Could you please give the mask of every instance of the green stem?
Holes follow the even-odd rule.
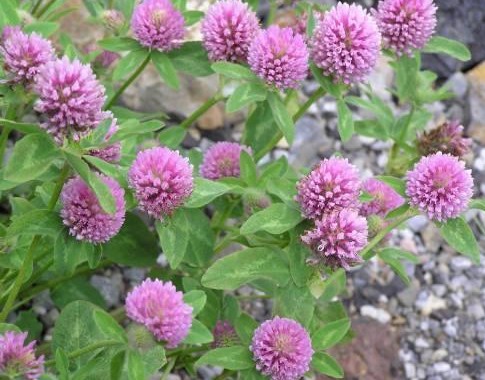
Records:
[[[0,167],[3,167],[3,162],[5,154],[6,147],[8,142],[8,138],[11,131],[11,128],[4,126],[2,130],[2,132],[0,136]],[[13,105],[9,106],[6,112],[5,117],[7,120],[14,120],[16,115],[16,109],[12,106]]]
[[[151,57],[149,53],[142,63],[138,68],[123,84],[109,100],[105,107],[105,109],[110,109],[125,90],[140,74],[144,69],[150,61]]]
[[[325,90],[320,86],[307,100],[297,111],[292,118],[293,122],[296,123],[305,113],[309,109],[312,104],[325,94]],[[255,160],[258,161],[269,152],[273,149],[283,136],[282,132],[278,129],[278,130],[273,137],[265,147],[259,152],[255,156]]]
[[[39,18],[47,12],[50,7],[54,4],[56,0],[51,0],[41,9],[40,9],[37,15],[33,14],[35,16],[38,18]]]
[[[160,380],[167,380],[169,375],[171,371],[175,365],[176,361],[176,356],[168,361],[167,365]]]
[[[12,308],[17,297],[24,282],[28,268],[32,266],[36,246],[40,243],[41,236],[36,234],[33,239],[18,273],[1,313],[0,314],[0,323],[4,322]],[[48,210],[53,210],[56,204],[65,181],[69,173],[69,167],[66,163],[61,171],[55,188],[48,204]]]
[[[106,348],[119,345],[124,345],[125,343],[119,341],[111,340],[103,340],[92,344],[67,354],[68,359],[73,359],[83,355],[91,352],[100,348]],[[45,362],[45,366],[51,366],[55,365],[55,360],[53,359]]]
[[[400,143],[394,142],[390,152],[389,158],[386,169],[386,173],[393,174],[394,162],[399,158],[400,146],[399,148]],[[401,142],[405,139],[415,111],[415,106],[411,104],[411,109],[407,117],[406,122],[401,131],[399,135],[398,141]]]
[[[185,129],[189,128],[195,121],[217,103],[224,98],[222,95],[217,94],[215,95],[209,99],[196,110],[187,118],[182,122],[179,126]]]
[[[32,9],[31,14],[34,15],[35,15],[41,4],[42,4],[43,0],[38,0],[35,4],[33,8]]]
[[[372,239],[367,245],[361,253],[362,258],[367,261],[371,259],[376,254],[372,250],[395,228],[407,220],[419,214],[417,211],[412,210],[397,218],[393,220]]]

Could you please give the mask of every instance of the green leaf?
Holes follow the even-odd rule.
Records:
[[[235,328],[238,335],[242,342],[248,345],[254,334],[255,329],[258,327],[258,324],[252,317],[245,313],[241,313],[241,314],[238,318],[235,323]]]
[[[354,132],[354,124],[352,114],[350,110],[343,99],[337,99],[338,123],[338,130],[341,138],[343,142],[348,141],[352,136]]]
[[[164,123],[158,120],[152,120],[145,122],[141,124],[138,120],[130,119],[120,125],[118,131],[110,138],[109,142],[111,143],[124,140],[130,136],[147,134],[153,132],[160,130],[164,127]]]
[[[69,378],[69,360],[66,353],[62,349],[58,348],[55,353],[55,357],[56,369],[58,370],[60,377],[61,380],[68,380]]]
[[[472,58],[471,53],[467,46],[460,42],[455,40],[450,39],[440,36],[435,36],[428,42],[424,49],[425,52],[430,53],[443,53],[464,62],[468,61]]]
[[[145,367],[143,361],[142,356],[140,352],[136,350],[127,351],[128,356],[127,360],[128,376],[129,380],[140,380],[146,378],[145,371]]]
[[[240,156],[240,176],[243,181],[245,181],[248,186],[256,186],[257,182],[257,169],[252,157],[248,152],[242,150]]]
[[[109,163],[102,159],[94,156],[84,155],[82,158],[90,164],[97,169],[103,174],[116,180],[122,187],[127,188],[128,184],[126,177],[126,172],[119,167],[118,165]]]
[[[110,364],[110,380],[117,380],[123,377],[122,376],[123,367],[125,363],[125,358],[126,352],[124,351],[120,351],[112,357]]]
[[[103,245],[103,253],[107,258],[116,263],[123,265],[138,267],[149,267],[155,265],[159,252],[158,243],[152,232],[150,231],[141,218],[131,213],[127,213],[124,224],[119,233],[108,242]]]
[[[284,104],[281,100],[277,94],[270,92],[268,95],[267,100],[272,112],[274,120],[276,124],[289,144],[291,145],[293,142],[295,134],[295,127],[293,121]]]
[[[4,335],[3,334],[8,331],[19,332],[21,332],[21,330],[16,326],[12,324],[4,323],[0,323],[0,334]]]
[[[312,336],[312,345],[315,351],[325,350],[335,345],[341,341],[350,329],[350,319],[342,319],[332,322],[328,323],[324,326],[315,332]]]
[[[72,302],[81,300],[90,302],[93,304],[106,309],[106,303],[104,299],[97,289],[91,285],[88,281],[80,277],[76,277],[62,283],[51,290],[51,296],[54,303],[59,310],[61,310]]]
[[[16,182],[26,182],[37,178],[49,169],[54,160],[60,157],[59,151],[50,137],[45,134],[39,133],[37,134],[29,134],[16,143],[11,156],[5,168],[4,174],[4,178],[9,181]]]
[[[12,218],[12,222],[7,230],[6,238],[10,238],[22,235],[35,235],[37,234],[42,235],[57,236],[63,227],[57,212],[41,209],[35,209],[31,211]]]
[[[416,92],[417,86],[417,80],[419,68],[420,62],[419,64],[418,54],[414,54],[416,56],[410,57],[406,55],[399,57],[399,59],[391,65],[393,66],[396,72],[396,84],[397,94],[401,102],[403,102],[414,98]]]
[[[275,203],[270,206],[252,215],[241,227],[241,233],[245,235],[252,234],[259,231],[265,231],[272,234],[280,234],[289,230],[301,222],[302,218],[301,213],[298,209],[290,207],[283,203]]]
[[[209,351],[199,358],[195,364],[197,366],[208,365],[215,366],[234,371],[242,370],[250,368],[254,366],[254,362],[251,354],[248,348],[244,346],[234,346],[230,347],[218,348]]]
[[[189,11],[185,11],[183,12],[183,16],[185,20],[185,24],[186,26],[190,26],[195,24],[201,20],[204,16],[204,12],[199,11],[195,10],[191,10]]]
[[[141,45],[137,41],[132,38],[126,37],[110,37],[102,40],[98,41],[98,45],[104,49],[110,51],[114,52],[125,51],[133,51],[142,49]]]
[[[314,310],[314,298],[307,287],[297,287],[291,280],[285,288],[278,288],[276,294],[275,294],[273,314],[278,316],[290,318],[295,320],[302,324],[303,326],[308,327],[313,316]]]
[[[165,350],[160,346],[155,346],[149,350],[144,352],[143,353],[142,359],[144,363],[145,371],[146,375],[149,376],[154,375],[162,366],[166,364],[167,360],[166,361]]]
[[[30,24],[27,24],[24,28],[24,32],[29,34],[34,32],[43,36],[44,37],[48,38],[49,37],[55,32],[59,29],[59,23],[53,22],[46,22],[38,21]]]
[[[399,194],[404,197],[406,197],[405,188],[406,190],[406,183],[403,179],[395,177],[382,175],[380,176],[376,176],[376,180],[377,179],[385,183],[391,187]]]
[[[337,361],[329,355],[322,352],[318,352],[313,355],[312,362],[312,367],[318,372],[331,377],[336,378],[343,378],[344,374],[343,370]]]
[[[261,152],[278,132],[278,128],[273,119],[272,111],[267,102],[263,102],[257,104],[255,109],[247,119],[244,131],[243,142],[252,148],[254,156],[256,160],[261,158]]]
[[[67,352],[72,352],[86,347],[97,341],[106,340],[106,335],[99,329],[94,318],[94,311],[105,312],[101,309],[86,301],[75,301],[66,306],[62,311],[56,322],[52,339],[52,348],[54,351],[60,348]],[[112,349],[100,348],[86,353],[71,360],[74,365],[73,369],[78,369],[86,365],[90,360],[96,356],[101,356],[101,352]],[[110,361],[106,360],[106,366]]]
[[[310,66],[311,71],[315,78],[324,89],[331,95],[336,98],[341,98],[347,86],[339,83],[334,83],[331,77],[325,76],[323,75],[322,70],[317,67],[312,63]]]
[[[150,54],[148,50],[136,50],[132,51],[118,61],[113,72],[113,81],[118,81],[122,79],[129,74],[136,70],[148,56]]]
[[[206,215],[199,209],[189,209],[181,208],[174,213],[174,215],[162,223],[157,223],[156,228],[160,238],[160,243],[171,267],[174,269],[178,267],[182,261],[184,261],[196,266],[203,266],[209,262],[212,257],[215,238],[208,219]]]
[[[291,239],[290,243],[287,248],[290,272],[293,280],[296,285],[300,287],[305,286],[307,283],[311,273],[311,268],[307,265],[306,260],[310,255],[309,248],[302,244],[299,235],[292,231],[291,234]]]
[[[198,320],[194,319],[192,322],[192,326],[190,330],[188,335],[182,343],[189,344],[204,344],[209,343],[213,341],[213,337],[211,331],[203,324]]]
[[[258,77],[248,68],[239,64],[227,62],[221,62],[212,63],[211,67],[213,71],[220,74],[232,79],[239,80],[255,81],[259,81]]]
[[[176,126],[168,128],[162,130],[159,134],[159,142],[169,148],[174,149],[178,147],[183,141],[187,132],[186,129],[180,126]]]
[[[257,279],[265,279],[270,280],[278,285],[283,286],[289,281],[289,272],[288,265],[284,257],[284,252],[276,248],[257,247],[245,249],[224,257],[216,261],[212,266],[208,268],[202,278],[202,284],[209,288],[217,289],[234,290],[244,284]]]
[[[462,217],[447,220],[440,228],[441,233],[446,242],[455,250],[469,257],[477,266],[480,262],[480,254],[478,245],[471,229]]]
[[[478,209],[484,211],[485,211],[485,199],[472,199],[469,205],[469,209]]]
[[[267,91],[265,87],[261,84],[257,83],[244,83],[235,89],[235,90],[228,99],[226,105],[226,112],[231,113],[237,111],[244,107],[256,102],[260,102],[265,100],[267,95]]]
[[[64,229],[58,235],[54,243],[54,263],[53,268],[56,273],[64,275],[72,274],[79,264],[87,260],[89,252],[95,248],[91,243],[83,243],[68,235]]]
[[[43,328],[42,322],[39,322],[37,315],[31,310],[19,311],[19,315],[15,322],[16,325],[23,331],[29,332],[28,333],[27,341],[38,340],[41,335]]]
[[[315,298],[320,299],[323,301],[327,302],[331,301],[334,297],[338,295],[345,289],[346,281],[346,275],[344,270],[340,268],[323,281],[318,276],[309,284],[310,290]]]
[[[96,324],[99,328],[105,335],[111,339],[116,340],[121,342],[119,343],[128,343],[128,339],[125,331],[112,316],[104,311],[98,310],[94,310],[94,319]]]
[[[170,59],[167,54],[157,51],[151,51],[151,57],[154,64],[164,82],[170,87],[174,89],[179,89],[179,81],[175,67]]]
[[[0,27],[3,27],[5,25],[17,25],[21,22],[17,12],[16,8],[18,4],[15,0],[3,0],[0,9]]]
[[[211,67],[211,63],[208,58],[206,50],[202,46],[201,41],[187,41],[179,48],[171,51],[167,53],[176,69],[194,76],[199,77],[207,76],[213,74]]]
[[[207,300],[207,297],[204,291],[200,290],[193,290],[189,292],[184,294],[184,301],[191,306],[192,306],[193,310],[192,311],[192,315],[195,316],[199,314],[199,313],[204,307]]]
[[[195,188],[189,200],[185,205],[185,207],[190,208],[199,208],[209,203],[218,197],[229,192],[234,189],[234,186],[229,185],[225,183],[218,181],[214,181],[206,179],[199,177],[195,177],[194,182]]]
[[[47,137],[47,135],[44,130],[42,130],[38,124],[25,123],[12,121],[10,120],[0,118],[0,125],[4,127],[8,127],[9,128],[14,129],[24,134],[32,134],[37,133],[35,134],[41,133],[45,134]]]

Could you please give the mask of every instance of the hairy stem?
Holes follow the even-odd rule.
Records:
[[[292,118],[294,123],[300,119],[306,112],[310,107],[316,101],[325,94],[325,90],[320,86],[307,100],[304,104],[302,104],[295,114],[294,114]],[[278,128],[278,130],[273,137],[263,149],[255,155],[256,162],[264,156],[273,149],[276,144],[280,141],[283,136],[282,132]]]
[[[131,83],[138,77],[150,61],[151,57],[149,53],[144,61],[141,64],[138,68],[123,84],[109,100],[105,107],[105,109],[109,109],[114,105],[117,100]]]
[[[124,345],[125,343],[119,341],[111,340],[103,340],[92,344],[67,354],[68,359],[73,359],[101,348],[106,348],[119,345]],[[45,366],[51,366],[55,365],[55,360],[53,359],[45,362]]]
[[[8,142],[8,138],[11,131],[11,128],[8,127],[4,125],[1,133],[0,136],[0,167],[3,167],[3,162],[5,154],[6,147]],[[16,108],[11,105],[10,105],[7,110],[5,116],[6,120],[14,120],[16,115]]]
[[[392,174],[394,168],[394,164],[397,159],[399,159],[399,155],[400,149],[398,142],[394,142],[390,152],[389,158],[386,169],[386,173]],[[399,141],[403,141],[406,138],[407,132],[411,123],[412,119],[414,115],[415,108],[413,104],[409,113],[407,116],[406,122],[401,131],[399,135]]]
[[[392,230],[400,225],[407,220],[419,214],[416,210],[412,210],[407,212],[403,215],[394,219],[373,238],[367,245],[361,253],[362,258],[367,261],[368,260],[375,256],[375,252],[373,250]]]
[[[33,264],[34,253],[37,245],[39,244],[41,237],[40,235],[35,235],[33,239],[18,273],[1,313],[0,314],[0,323],[4,322],[6,319],[13,306],[17,296],[24,282],[28,270]],[[69,173],[69,166],[65,164],[61,171],[55,188],[48,204],[48,210],[53,210],[56,204],[65,181]]]
[[[222,95],[217,94],[215,95],[209,99],[196,110],[187,118],[182,122],[179,126],[185,129],[189,128],[195,121],[217,103],[224,98]]]

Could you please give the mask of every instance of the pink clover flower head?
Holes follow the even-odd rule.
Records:
[[[308,332],[297,322],[291,319],[285,318],[278,317],[265,321],[255,330],[250,347],[255,361],[257,370],[272,380],[299,380],[309,370],[309,366],[314,352],[312,348],[311,341]]]
[[[255,73],[270,86],[274,86],[281,90],[292,88],[296,88],[306,77],[308,72],[308,61],[309,53],[303,36],[293,32],[292,28],[282,28],[274,25],[265,30],[261,30],[253,40],[250,46],[248,60],[251,69]]]
[[[165,52],[170,51],[180,46],[185,35],[184,18],[180,11],[176,9],[170,0],[143,0],[140,4],[135,7],[131,22],[131,26],[135,37],[143,46]]]
[[[203,161],[200,167],[200,172],[201,176],[207,179],[216,180],[225,177],[239,177],[240,173],[240,155],[243,150],[250,154],[252,152],[251,148],[236,143],[228,142],[218,142],[210,147],[205,154]]]
[[[192,167],[187,158],[182,157],[177,151],[173,151],[165,147],[156,147],[139,152],[128,173],[128,178],[130,186],[134,191],[140,207],[143,211],[156,218],[161,219],[165,216],[169,216],[188,199],[193,190],[193,182]]]
[[[315,255],[315,261],[331,267],[341,267],[348,270],[352,265],[361,261],[359,253],[365,246],[368,240],[368,228],[366,219],[358,214],[357,210],[349,209],[345,209],[326,214],[320,219],[315,221],[315,228],[306,232],[301,238],[303,242],[309,246],[313,251]]]
[[[409,197],[411,206],[415,207],[425,214],[432,220],[443,222],[448,219],[457,217],[467,209],[470,200],[473,194],[473,179],[470,170],[465,169],[465,163],[454,156],[439,152],[430,156],[422,157],[412,170],[408,171],[407,176],[407,180],[406,193]]]
[[[338,210],[344,208],[356,208],[360,207],[358,198],[360,193],[361,185],[358,172],[356,167],[349,163],[347,159],[336,157],[322,160],[308,175],[300,180],[297,186],[298,193],[295,199],[299,202],[303,215],[308,218],[315,219],[320,218],[324,214],[334,210]]]
[[[35,81],[34,90],[39,96],[34,108],[46,117],[46,122],[42,123],[41,127],[51,134],[58,143],[62,143],[65,137],[71,137],[77,141],[91,132],[103,120],[104,116],[102,109],[105,99],[105,89],[97,80],[90,66],[77,60],[71,61],[67,57],[48,62],[41,67]]]
[[[312,49],[312,58],[316,66],[322,69],[325,75],[333,77],[336,82],[341,82],[348,84],[361,82],[372,70],[376,64],[380,52],[381,36],[375,20],[360,5],[339,3],[330,10],[324,14],[316,25],[311,43]]]
[[[372,11],[375,17],[382,34],[384,46],[394,51],[399,56],[404,55],[412,55],[413,49],[422,49],[429,40],[434,32],[437,23],[436,14],[437,8],[432,0],[381,0],[378,4],[377,10]]]
[[[62,204],[61,215],[63,222],[69,229],[69,233],[77,239],[95,244],[104,243],[108,241],[119,232],[124,222],[125,216],[125,210],[124,191],[114,179],[100,174],[97,174],[99,179],[106,184],[115,200],[116,209],[114,214],[110,214],[103,210],[93,190],[79,177],[71,178],[64,186],[61,195],[61,200]]]
[[[449,121],[442,124],[436,128],[422,135],[418,141],[418,147],[421,154],[427,155],[439,152],[451,154],[458,157],[462,157],[471,151],[472,139],[463,137],[464,126],[456,121]]]
[[[1,335],[0,336],[0,378],[3,374],[8,378],[16,379],[19,378],[30,380],[37,380],[44,372],[44,355],[36,357],[35,352],[36,341],[25,344],[28,333],[19,333],[12,331],[8,331]]]
[[[370,178],[363,183],[363,190],[373,197],[372,201],[362,203],[361,210],[361,215],[365,216],[376,215],[384,217],[392,210],[404,204],[405,200],[391,187],[385,183],[375,178]]]
[[[137,286],[127,295],[125,305],[127,316],[134,321],[143,325],[154,335],[157,340],[166,342],[166,348],[175,348],[185,339],[188,334],[192,324],[192,307],[185,303],[183,299],[183,293],[176,290],[175,286],[170,282],[163,282],[157,279],[153,280],[149,279],[145,279],[141,284]]]
[[[109,163],[118,163],[121,158],[121,142],[116,142],[102,148],[90,150],[89,155],[97,157]],[[106,115],[104,120],[109,119],[111,120],[111,124],[109,129],[106,134],[104,139],[107,143],[113,135],[118,131],[118,127],[117,120],[111,112],[108,111],[103,113]]]
[[[203,20],[201,26],[201,31],[203,39],[203,43],[208,53],[210,59],[214,61],[223,61],[246,62],[250,44],[260,28],[258,19],[255,13],[249,8],[248,4],[238,0],[220,0],[209,7]]]
[[[22,31],[19,27],[7,27],[4,28],[0,45],[0,55],[3,61],[5,71],[12,82],[31,84],[39,71],[40,67],[44,64],[55,59],[55,53],[50,41],[35,33],[27,34]]]
[[[217,321],[213,331],[214,340],[212,344],[212,348],[217,348],[228,347],[236,345],[240,343],[240,341],[235,329],[228,321],[224,321]]]

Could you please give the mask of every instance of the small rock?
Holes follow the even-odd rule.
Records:
[[[467,309],[467,314],[476,320],[479,320],[485,317],[485,311],[482,305],[478,303],[474,303],[476,304],[469,305]]]
[[[426,216],[419,215],[412,218],[408,221],[408,226],[415,232],[421,232],[428,223],[428,218],[424,217]]]
[[[442,360],[448,356],[448,354],[447,350],[443,349],[439,349],[435,351],[434,351],[432,355],[432,360],[436,362]]]
[[[360,312],[362,316],[371,318],[383,324],[384,324],[388,323],[391,319],[391,315],[386,311],[382,309],[374,307],[375,306],[369,305],[365,305],[361,307]]]
[[[416,369],[415,365],[409,362],[406,362],[404,365],[405,373],[407,378],[414,378],[416,375]]]
[[[472,263],[470,259],[466,257],[462,256],[457,256],[452,258],[451,263],[451,267],[456,271],[460,271],[468,269],[472,266]]]
[[[434,369],[436,373],[441,373],[448,372],[451,368],[450,364],[446,362],[438,362],[433,365],[433,369]]]
[[[421,311],[421,314],[427,316],[437,310],[444,309],[446,308],[447,304],[445,299],[439,298],[432,294],[428,294],[430,295],[425,298],[418,297],[416,304],[417,309]]]

